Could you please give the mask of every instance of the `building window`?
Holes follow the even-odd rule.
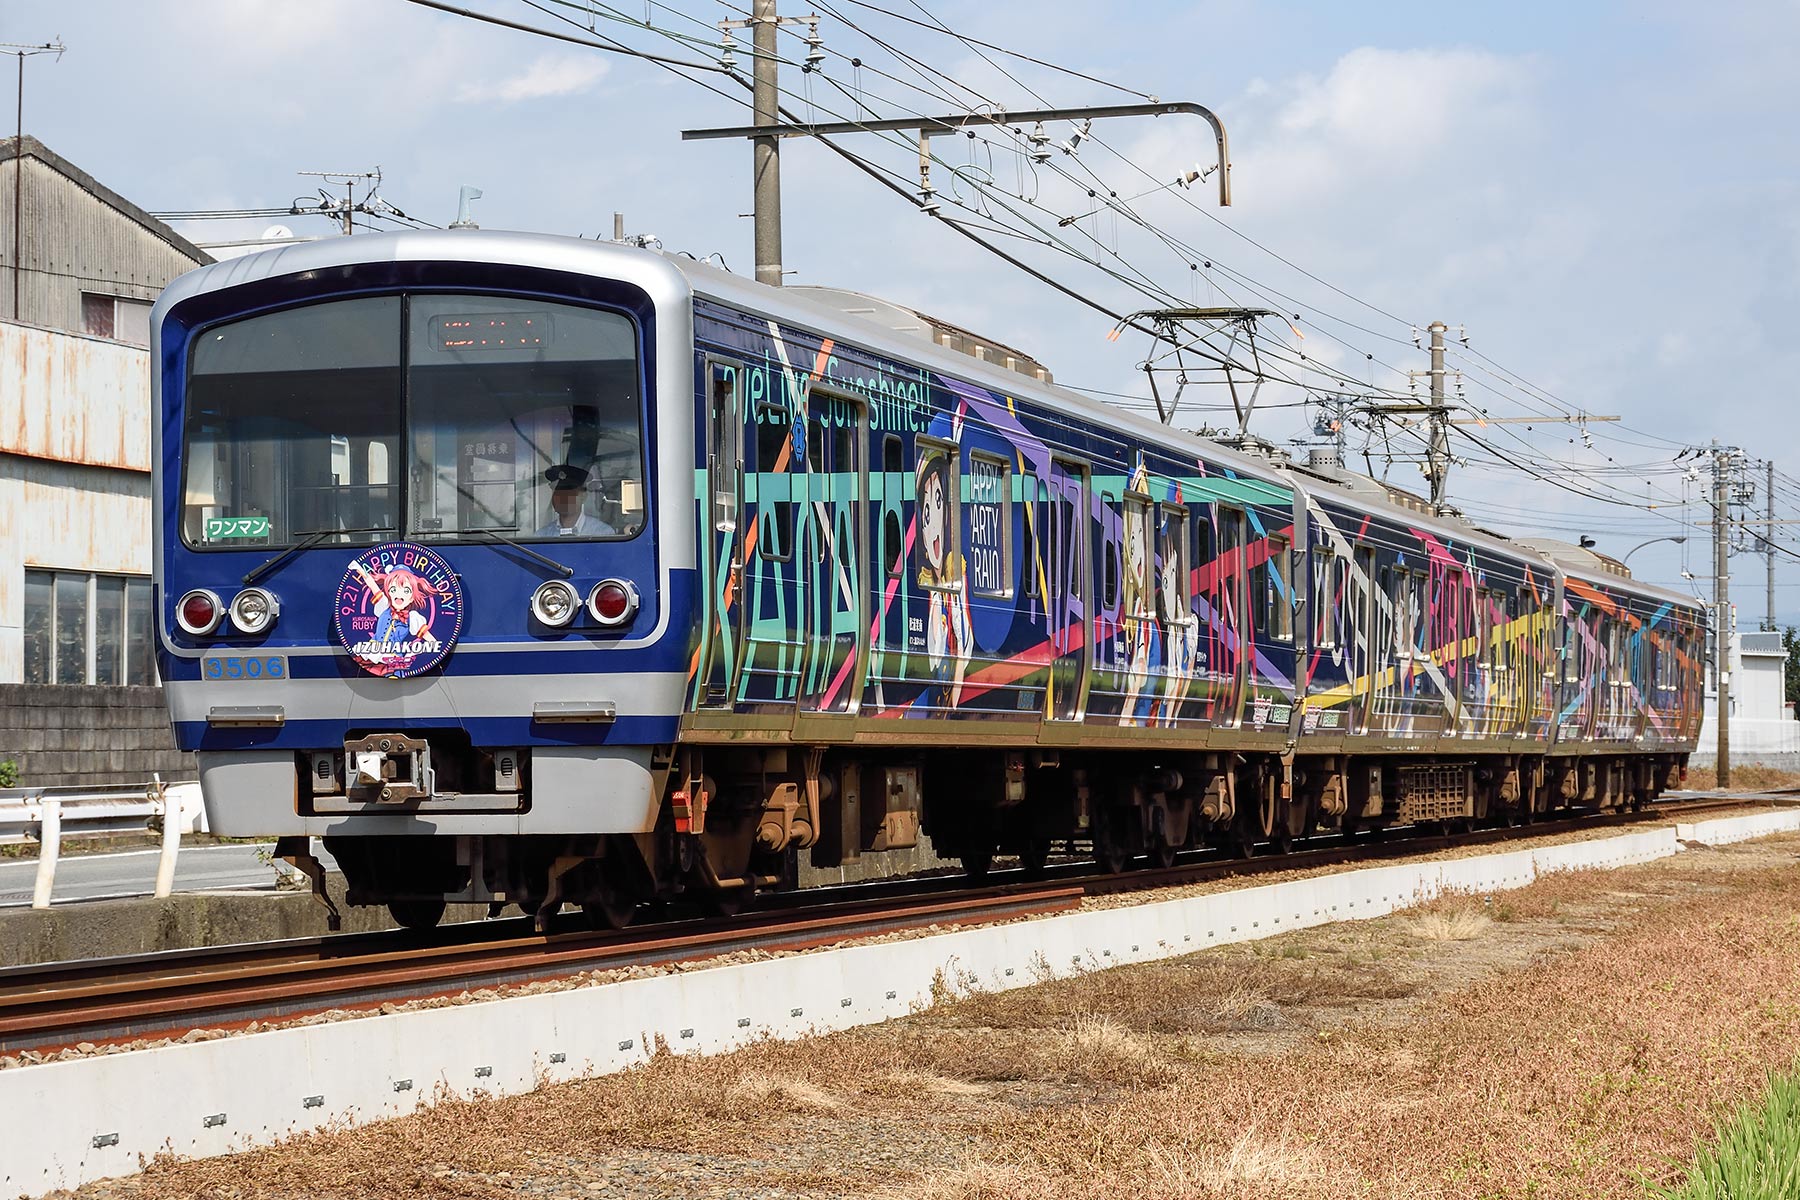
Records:
[[[94,336],[112,339],[143,347],[149,345],[151,302],[147,301],[98,293],[83,292],[81,296],[83,332]]]
[[[146,577],[26,570],[24,594],[24,682],[39,684],[147,685],[156,683],[151,585]]]

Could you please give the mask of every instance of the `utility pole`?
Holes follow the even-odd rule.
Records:
[[[1444,321],[1434,321],[1428,326],[1430,358],[1428,403],[1387,404],[1371,406],[1369,411],[1382,416],[1424,416],[1428,424],[1427,452],[1424,472],[1428,481],[1430,507],[1435,514],[1442,511],[1447,490],[1447,478],[1450,462],[1448,430],[1451,423],[1445,390],[1445,335],[1449,327]],[[1418,372],[1411,373],[1416,380]]]
[[[753,204],[755,277],[757,282],[779,287],[783,283],[779,137],[764,135],[753,140]],[[771,126],[780,122],[779,110],[777,40],[779,24],[775,0],[753,0],[753,122],[758,126]]]
[[[14,54],[17,59],[17,81],[15,161],[12,216],[13,238],[11,261],[12,285],[12,304],[10,315],[15,320],[21,320],[22,235],[25,219],[22,204],[22,175],[25,156],[23,142],[23,116],[24,66],[26,57],[46,53],[55,53],[59,58],[66,48],[59,42],[32,45],[16,44],[0,44],[0,49]]]
[[[383,210],[374,204],[382,179],[381,171],[378,166],[374,171],[361,173],[308,171],[297,172],[303,176],[319,177],[328,183],[346,186],[346,198],[341,202],[335,201],[324,188],[320,189],[320,202],[317,206],[303,207],[297,202],[290,210],[290,215],[318,215],[338,218],[342,235],[351,236],[354,232],[354,214],[379,215]],[[359,205],[354,198],[354,189],[358,179],[370,181],[364,201]]]
[[[1448,438],[1448,411],[1445,401],[1445,335],[1448,327],[1443,321],[1433,321],[1429,327],[1430,438],[1427,465],[1427,475],[1430,486],[1430,500],[1434,512],[1441,511],[1445,496],[1450,457]]]
[[[1765,536],[1766,580],[1766,612],[1764,628],[1771,631],[1776,629],[1775,618],[1775,518],[1774,477],[1775,469],[1773,461],[1769,460],[1765,464],[1766,475],[1765,490],[1765,509],[1766,513]]]
[[[1730,546],[1729,497],[1729,462],[1734,449],[1720,447],[1716,440],[1712,444],[1714,569],[1716,617],[1715,655],[1716,695],[1716,784],[1722,788],[1730,786],[1730,714],[1729,551]]]

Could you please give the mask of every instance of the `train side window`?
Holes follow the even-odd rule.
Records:
[[[1339,602],[1334,590],[1337,557],[1329,547],[1320,546],[1313,548],[1310,593],[1314,614],[1314,648],[1325,650],[1336,648],[1338,633]]]
[[[1102,612],[1115,613],[1119,603],[1120,565],[1118,543],[1109,542],[1104,546],[1102,570]],[[1111,512],[1118,512],[1118,498],[1111,493],[1103,492],[1101,497],[1104,507]]]
[[[1420,657],[1429,657],[1431,642],[1428,616],[1431,610],[1430,578],[1426,571],[1413,572],[1413,628],[1415,632],[1415,649]]]
[[[1391,599],[1394,607],[1395,621],[1395,644],[1399,653],[1410,658],[1415,652],[1415,636],[1414,627],[1417,611],[1414,593],[1414,582],[1412,573],[1404,568],[1395,568],[1392,573]]]
[[[1271,587],[1269,579],[1270,572],[1269,559],[1265,559],[1247,570],[1250,615],[1254,617],[1255,631],[1266,633],[1270,630],[1271,617],[1269,595]]]
[[[933,442],[920,438],[918,442],[918,467],[916,477],[916,509],[915,562],[919,584],[927,589],[953,591],[962,587],[955,539],[958,531],[958,450],[954,444]]]
[[[713,361],[710,365],[712,442],[709,469],[714,527],[717,532],[735,532],[738,520],[738,473],[741,463],[742,420],[739,414],[739,369],[736,365]]]
[[[1190,612],[1191,571],[1188,560],[1188,512],[1184,506],[1164,504],[1159,506],[1160,518],[1159,569],[1156,582],[1159,614],[1166,623],[1185,622]]]
[[[1151,559],[1155,542],[1151,535],[1152,506],[1146,497],[1128,494],[1124,500],[1121,548],[1124,564],[1124,617],[1147,618],[1153,615],[1153,573]]]
[[[885,514],[883,524],[884,556],[887,575],[891,577],[897,577],[902,573],[904,565],[904,537],[898,512],[890,507]]]
[[[899,505],[904,485],[904,460],[901,440],[896,434],[886,434],[883,440],[882,471],[879,496],[884,507],[883,530],[883,561],[889,577],[897,577],[904,571],[904,538]]]
[[[1269,569],[1267,573],[1268,586],[1267,595],[1270,632],[1276,640],[1290,642],[1294,639],[1293,569],[1289,543],[1286,539],[1270,537],[1269,542]]]
[[[1509,671],[1512,666],[1512,630],[1513,598],[1505,591],[1497,591],[1491,594],[1494,605],[1493,657],[1496,670],[1502,672]]]
[[[1211,513],[1207,512],[1196,523],[1196,539],[1194,565],[1202,566],[1213,562],[1217,554],[1215,529],[1211,517]]]
[[[1011,597],[1013,590],[1011,531],[1011,468],[1009,463],[995,455],[972,450],[968,463],[967,495],[962,508],[964,553],[971,592],[978,595],[1002,598]]]
[[[1049,498],[1045,483],[1034,475],[1026,474],[1022,479],[1025,508],[1021,522],[1022,536],[1020,559],[1023,576],[1022,591],[1027,598],[1039,598],[1043,592],[1040,583],[1042,567],[1040,560],[1039,546],[1043,539],[1039,523],[1051,519],[1044,502]]]
[[[1492,667],[1492,627],[1491,594],[1486,588],[1476,588],[1473,592],[1473,618],[1469,624],[1474,641],[1472,657],[1477,667]]]
[[[792,555],[794,501],[790,498],[795,473],[792,458],[792,427],[783,411],[771,404],[759,409],[756,429],[757,453],[759,529],[758,551],[764,559],[771,561],[788,561]],[[778,490],[784,493],[779,499],[768,499],[769,492]],[[778,480],[780,488],[773,486]]]

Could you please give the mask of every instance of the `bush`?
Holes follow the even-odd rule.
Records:
[[[1800,1079],[1789,1075],[1773,1077],[1762,1101],[1747,1105],[1717,1127],[1715,1145],[1702,1148],[1682,1179],[1673,1186],[1649,1185],[1648,1192],[1659,1200],[1787,1200],[1800,1194]]]
[[[10,759],[0,759],[0,788],[7,788],[16,786],[18,781],[17,761]]]

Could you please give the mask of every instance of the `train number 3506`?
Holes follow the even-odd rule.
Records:
[[[284,656],[239,656],[209,655],[202,659],[203,678],[212,681],[225,681],[271,679],[279,680],[287,678],[287,664]]]

